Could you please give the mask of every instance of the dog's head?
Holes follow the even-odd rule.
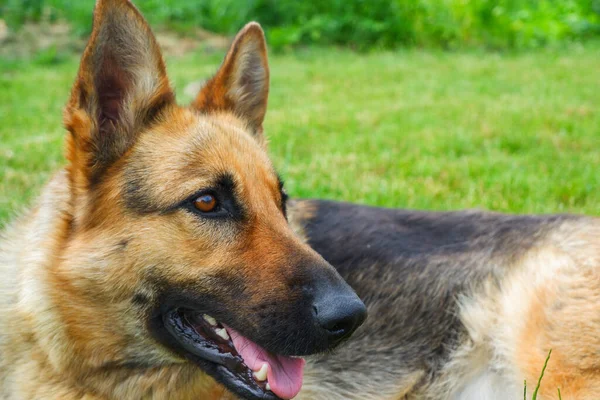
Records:
[[[365,306],[332,267],[293,233],[286,218],[286,193],[267,155],[262,125],[267,105],[269,74],[264,36],[259,24],[250,23],[237,35],[217,74],[206,83],[190,107],[177,106],[156,40],[140,13],[126,0],[99,0],[95,10],[92,36],[82,57],[80,69],[65,112],[72,214],[67,245],[53,279],[65,298],[57,308],[75,352],[97,368],[126,365],[151,367],[191,362],[242,397],[261,399],[291,398],[301,389],[303,360],[297,357],[330,350],[350,335],[365,319]]]

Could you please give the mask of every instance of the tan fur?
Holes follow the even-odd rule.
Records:
[[[523,380],[527,380],[531,393],[537,382],[549,351],[553,350],[539,393],[539,399],[556,399],[559,387],[563,398],[582,399],[600,399],[600,360],[597,355],[600,351],[600,317],[598,311],[600,300],[600,246],[598,242],[600,227],[597,220],[590,219],[585,222],[566,223],[522,258],[515,261],[512,271],[499,285],[490,281],[482,290],[475,291],[472,297],[463,299],[462,318],[469,331],[468,350],[456,355],[459,365],[453,365],[448,371],[446,390],[467,379],[457,380],[456,372],[466,367],[473,375],[490,367],[504,380],[504,394],[509,393],[516,398],[523,390]]]
[[[305,231],[304,222],[315,216],[315,207],[311,203],[306,201],[302,202],[298,202],[291,200],[288,203],[289,210],[288,215],[289,224],[292,226],[296,235],[306,242],[307,238],[304,229]]]

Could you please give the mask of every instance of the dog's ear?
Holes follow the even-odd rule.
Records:
[[[269,69],[268,65],[266,43],[263,31],[259,24],[255,22],[250,22],[236,36],[217,74],[205,84],[192,104],[193,107],[203,112],[210,112],[220,110],[226,110],[231,111],[246,121],[252,132],[261,138],[263,129],[262,125],[266,112],[269,87]]]
[[[71,162],[71,169],[77,170],[77,179],[83,179],[86,187],[100,180],[103,172],[129,149],[142,129],[151,122],[164,107],[174,102],[174,94],[169,84],[163,59],[158,45],[148,25],[137,9],[127,0],[98,0],[94,12],[92,34],[81,60],[80,68],[64,115],[65,125],[70,133],[67,143],[67,155]]]

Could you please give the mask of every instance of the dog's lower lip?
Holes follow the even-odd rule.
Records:
[[[232,391],[236,392],[244,398],[252,399],[281,400],[263,384],[255,381],[250,369],[246,366],[242,358],[237,352],[231,341],[222,337],[214,330],[206,330],[205,334],[212,337],[207,338],[197,332],[193,323],[198,322],[201,314],[180,309],[174,309],[162,315],[163,323],[166,329],[180,344],[186,352],[186,356],[192,361],[200,361],[212,363],[219,376],[214,376]],[[210,322],[206,321],[207,325],[216,328]],[[210,333],[214,332],[214,338]]]
[[[235,371],[243,361],[232,346],[229,346],[231,351],[223,351],[217,342],[204,339],[197,333],[191,325],[184,322],[186,317],[181,310],[177,309],[166,314],[164,318],[165,326],[170,333],[177,338],[186,351],[197,355],[208,361],[225,366]]]

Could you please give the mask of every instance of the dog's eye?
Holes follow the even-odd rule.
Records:
[[[193,203],[195,208],[200,211],[206,213],[210,212],[215,211],[217,205],[217,201],[214,195],[209,194],[205,194],[195,199]]]

